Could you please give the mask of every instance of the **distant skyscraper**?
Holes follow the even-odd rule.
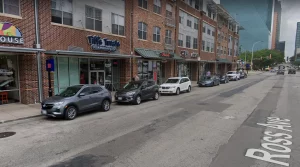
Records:
[[[275,2],[276,0],[220,0],[221,5],[234,17],[236,17],[236,19],[244,29],[240,31],[240,43],[246,50],[251,51],[253,44],[258,41],[263,41],[262,43],[258,43],[253,50],[267,49],[271,49],[272,45],[272,38],[274,26],[273,27],[274,21]],[[278,28],[277,30],[280,32],[280,28]],[[277,33],[273,35],[276,37]],[[279,13],[276,17],[278,18]]]
[[[285,53],[285,41],[281,41],[279,42],[278,42],[277,46],[276,44],[276,49],[284,53]]]
[[[282,9],[281,6],[281,2],[277,0],[273,0],[275,1],[274,5],[274,9],[273,24],[272,42],[272,46],[271,49],[276,49],[280,50],[279,49],[275,47],[279,46],[280,31],[281,23],[281,13]]]
[[[295,43],[295,51],[296,59],[299,60],[300,60],[300,56],[298,54],[300,53],[296,53],[298,52],[296,51],[300,49],[300,22],[297,22],[296,36]]]

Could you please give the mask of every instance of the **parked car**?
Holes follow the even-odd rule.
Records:
[[[155,82],[154,80],[139,80],[141,81],[136,81],[130,82],[121,89],[117,90],[117,91],[115,94],[115,101],[118,103],[124,102],[128,103],[132,103],[136,105],[137,105],[141,104],[142,101],[148,99],[153,98],[154,100],[158,100],[159,98],[159,87]]]
[[[240,72],[240,79],[244,79],[247,78],[247,74],[244,72]]]
[[[223,84],[229,83],[229,79],[227,75],[221,75],[219,76],[220,80],[220,83],[225,83]]]
[[[220,78],[217,76],[206,76],[202,77],[198,83],[198,86],[201,87],[212,87],[218,85],[220,85]]]
[[[296,70],[294,69],[289,69],[288,72],[288,74],[296,74]]]
[[[236,71],[228,71],[226,75],[229,77],[229,80],[236,80],[234,81],[240,80],[240,73]]]
[[[44,100],[41,104],[42,106],[41,113],[46,116],[53,117],[62,117],[68,120],[74,120],[79,113],[96,110],[101,108],[104,112],[110,110],[110,106],[112,101],[111,94],[104,86],[98,85],[74,85],[76,86],[71,86],[66,89],[59,94]]]
[[[159,92],[163,94],[174,94],[179,95],[181,91],[182,93],[183,91],[190,92],[191,92],[191,82],[189,78],[187,77],[171,77],[173,78],[169,78],[166,82],[161,85],[160,86]]]
[[[278,70],[277,73],[277,75],[284,75],[285,71],[283,70]]]

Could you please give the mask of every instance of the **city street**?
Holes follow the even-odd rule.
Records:
[[[295,75],[276,75],[276,73],[265,72],[257,75],[251,75],[247,78],[211,88],[205,88],[193,87],[191,93],[183,93],[178,96],[161,96],[158,101],[150,100],[139,105],[119,105],[113,104],[109,112],[93,112],[79,116],[76,120],[69,121],[39,117],[12,122],[0,124],[0,132],[16,132],[15,135],[5,138],[0,138],[0,166],[7,167],[41,167],[45,166],[60,167],[102,166],[113,167],[241,167],[276,167],[285,166],[300,167],[300,130],[296,127],[300,126],[300,114],[299,110],[300,92],[300,77],[299,73]]]

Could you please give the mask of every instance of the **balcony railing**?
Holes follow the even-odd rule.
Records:
[[[176,27],[176,23],[174,18],[170,18],[168,17],[166,18],[165,19],[165,25],[169,26],[170,27],[174,27],[175,28]]]

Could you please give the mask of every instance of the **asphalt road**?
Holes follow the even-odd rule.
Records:
[[[82,115],[73,121],[66,121],[41,117],[2,124],[0,124],[0,132],[17,132],[13,136],[6,138],[0,138],[0,157],[1,167],[37,167],[50,166],[54,167],[81,166],[159,167],[191,167],[253,167],[288,166],[300,167],[300,154],[298,149],[300,133],[298,129],[300,114],[298,112],[300,96],[300,74],[280,76],[270,73],[264,73],[259,75],[255,75],[243,80],[211,88],[193,88],[191,93],[185,93],[178,96],[163,96],[157,101],[147,101],[138,106],[126,105],[113,105],[110,112],[94,112]]]

